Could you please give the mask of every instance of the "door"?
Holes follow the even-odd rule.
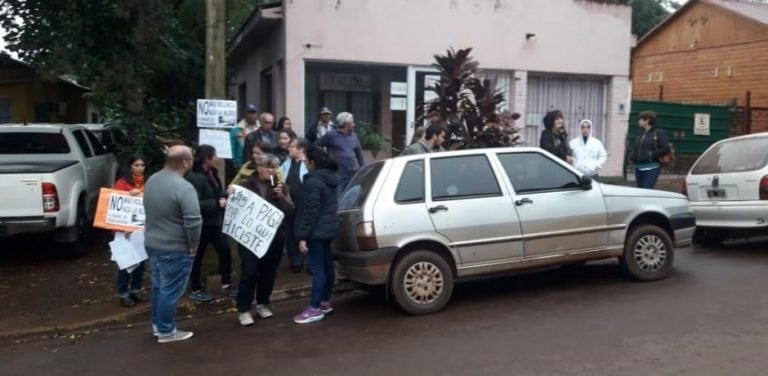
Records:
[[[514,207],[508,195],[504,193],[496,175],[485,153],[450,157],[429,157],[429,169],[427,209],[436,231],[450,240],[451,246],[457,249],[463,266],[475,264],[490,264],[522,258],[523,254],[520,223]]]
[[[78,129],[72,132],[73,135],[82,154],[85,171],[87,196],[89,207],[95,207],[98,196],[100,186],[101,178],[103,174],[100,160],[96,158],[87,140],[87,136],[83,130]]]
[[[512,198],[521,222],[525,256],[533,257],[599,249],[607,246],[607,215],[605,203],[599,187],[584,190],[580,188],[577,174],[544,154],[532,151],[526,152],[498,153],[497,156],[514,191]]]

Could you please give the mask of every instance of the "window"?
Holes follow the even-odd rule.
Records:
[[[107,153],[107,151],[105,147],[104,146],[93,133],[87,130],[86,129],[85,133],[88,139],[89,140],[93,150],[96,155],[103,155]]]
[[[482,196],[500,196],[501,192],[493,171],[485,155],[473,155],[467,156],[431,159],[431,192],[433,200],[450,200],[460,198],[466,198]]]
[[[384,162],[368,164],[358,171],[345,189],[339,201],[339,210],[359,208],[365,201],[383,166]]]
[[[86,137],[81,130],[78,130],[73,132],[73,134],[77,142],[85,157],[88,158],[93,157],[92,151],[91,150],[86,139]]]
[[[724,142],[708,150],[701,156],[691,172],[694,176],[695,175],[750,171],[759,169],[768,164],[768,138],[764,137],[738,140]]]
[[[395,202],[402,204],[415,203],[424,202],[424,160],[415,160],[407,163],[404,169],[395,194]]]
[[[541,154],[537,153],[508,153],[506,154],[498,154],[499,158],[514,189],[518,193],[580,188],[579,178],[573,173],[556,162]]]
[[[64,136],[58,133],[0,133],[0,154],[68,154],[70,149]]]

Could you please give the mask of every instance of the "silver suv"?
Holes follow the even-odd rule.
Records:
[[[635,279],[649,281],[665,277],[673,266],[674,248],[690,244],[695,228],[695,221],[685,197],[675,193],[594,183],[576,170],[542,149],[517,147],[467,150],[399,157],[372,163],[359,170],[341,196],[339,208],[342,230],[334,245],[340,273],[353,281],[371,285],[387,285],[396,303],[405,311],[412,314],[428,314],[441,310],[450,299],[455,280],[466,277],[585,262],[589,260],[618,257],[624,270]]]

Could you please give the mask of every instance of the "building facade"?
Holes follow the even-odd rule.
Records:
[[[432,64],[434,54],[444,54],[447,49],[473,47],[472,55],[480,64],[479,76],[491,78],[506,97],[505,108],[522,114],[527,144],[537,145],[544,113],[555,108],[564,111],[569,134],[578,134],[578,121],[585,118],[593,119],[595,135],[604,140],[611,155],[622,156],[627,126],[628,107],[631,7],[607,2],[580,0],[478,0],[474,1],[440,0],[407,1],[345,0],[285,1],[259,7],[237,34],[229,50],[229,63],[234,69],[229,94],[241,104],[256,103],[263,109],[291,117],[295,125],[315,122],[319,107],[328,105],[334,112],[347,111],[354,113],[357,120],[378,124],[396,148],[402,148],[411,137],[421,103],[430,99],[432,93],[425,89],[437,76]],[[603,175],[620,175],[622,158],[612,158],[603,170]]]

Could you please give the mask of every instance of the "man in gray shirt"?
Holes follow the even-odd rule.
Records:
[[[153,331],[160,344],[190,339],[194,333],[175,329],[176,304],[184,291],[189,278],[202,227],[202,220],[196,190],[183,176],[191,169],[194,159],[190,148],[182,145],[177,145],[170,148],[167,154],[164,169],[152,175],[146,183],[143,201],[146,215],[145,236],[145,247],[147,251],[152,271],[152,315]]]

